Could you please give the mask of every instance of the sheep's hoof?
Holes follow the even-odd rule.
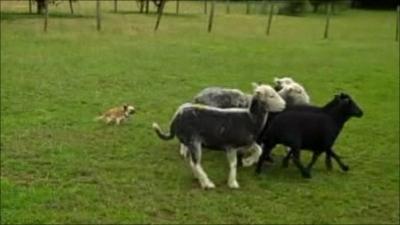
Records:
[[[228,182],[228,186],[233,189],[238,189],[240,187],[237,181],[236,180],[234,181]]]
[[[254,164],[254,160],[253,160],[250,158],[244,158],[243,160],[242,158],[242,163],[243,167],[249,167]]]
[[[349,171],[349,166],[345,165],[343,165],[342,168],[342,170],[346,172]]]
[[[205,190],[214,189],[215,187],[215,185],[210,181],[205,182],[203,185],[202,183],[202,188]]]

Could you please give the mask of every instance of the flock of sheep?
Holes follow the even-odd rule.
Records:
[[[239,90],[216,87],[206,88],[194,97],[193,103],[187,103],[180,106],[171,120],[169,133],[163,133],[157,123],[153,123],[153,128],[158,136],[164,140],[170,140],[176,136],[180,142],[180,152],[189,163],[194,175],[199,181],[202,188],[207,189],[216,187],[201,166],[202,147],[217,150],[222,150],[226,152],[230,168],[228,183],[229,188],[239,188],[236,176],[237,165],[250,166],[257,163],[256,172],[261,173],[263,162],[271,159],[270,153],[278,143],[287,147],[287,154],[283,160],[283,166],[287,167],[289,160],[292,159],[304,178],[311,178],[310,170],[322,152],[326,155],[326,165],[328,169],[332,168],[331,158],[335,159],[344,172],[350,168],[342,162],[332,147],[344,124],[350,117],[360,117],[364,114],[348,94],[341,93],[336,95],[324,107],[311,106],[309,97],[303,86],[288,77],[283,78],[274,78],[275,87],[264,84],[253,84],[254,91],[252,95],[246,94]],[[312,150],[313,154],[311,161],[305,168],[300,161],[300,153],[302,149]]]

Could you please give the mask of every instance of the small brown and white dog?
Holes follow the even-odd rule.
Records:
[[[122,105],[124,106],[116,107],[112,108],[103,113],[101,116],[97,117],[96,116],[96,121],[102,120],[108,124],[112,123],[110,122],[114,122],[118,125],[123,121],[125,121],[129,116],[130,115],[135,113],[135,109],[134,106],[126,104]]]

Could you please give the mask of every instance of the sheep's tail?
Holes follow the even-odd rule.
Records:
[[[152,125],[153,128],[160,139],[166,140],[170,140],[174,138],[175,134],[173,127],[174,126],[171,126],[170,131],[170,132],[171,133],[167,134],[163,132],[158,124],[154,122]]]

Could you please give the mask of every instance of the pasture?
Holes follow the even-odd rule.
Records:
[[[26,14],[27,3],[2,2],[1,15],[1,223],[244,223],[391,224],[399,222],[399,45],[395,40],[395,12],[351,10],[341,12],[332,18],[330,39],[322,40],[325,17],[321,15],[308,15],[300,17],[275,16],[270,37],[265,35],[267,17],[263,15],[225,14],[223,6],[218,6],[212,33],[206,33],[207,18],[199,4],[185,2],[181,4],[181,15],[174,15],[174,4],[169,4],[158,31],[153,33],[156,16],[134,13],[134,2],[120,2],[119,13],[113,13],[112,2],[104,2],[102,32],[95,31],[95,2],[80,1],[75,7],[76,15],[69,15],[67,3],[51,8],[48,33],[43,33],[43,17]],[[218,188],[205,192],[194,179],[188,164],[180,158],[178,140],[166,142],[158,139],[151,128],[152,121],[157,121],[165,130],[178,105],[188,101],[203,88],[211,86],[235,87],[250,93],[253,80],[271,83],[274,77],[289,75],[304,85],[316,105],[323,105],[341,90],[352,95],[365,113],[363,118],[349,120],[335,146],[336,151],[350,167],[350,172],[342,173],[335,162],[333,171],[326,170],[322,156],[315,166],[312,179],[305,181],[292,163],[287,169],[281,168],[280,162],[285,150],[280,146],[274,152],[275,164],[267,164],[261,176],[255,176],[254,167],[238,169],[238,179],[241,189],[230,190],[226,184],[228,164],[224,153],[209,151],[204,153],[202,163],[205,170]],[[125,102],[134,104],[138,111],[131,120],[120,126],[107,126],[92,120],[104,110]],[[302,162],[311,158],[309,152],[302,152]]]

